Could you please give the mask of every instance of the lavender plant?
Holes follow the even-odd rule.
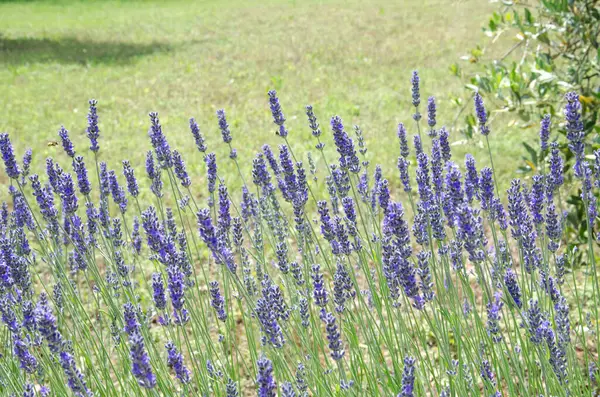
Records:
[[[547,168],[529,181],[514,179],[505,195],[498,191],[491,152],[478,162],[469,154],[464,161],[452,159],[450,132],[436,120],[436,101],[430,96],[427,105],[427,136],[421,136],[420,79],[416,71],[411,77],[414,126],[398,124],[398,169],[384,178],[385,165],[370,166],[366,133],[354,126],[355,141],[337,115],[330,122],[336,160],[330,161],[325,138],[312,105],[305,108],[308,119],[306,137],[313,137],[324,167],[320,171],[310,153],[295,153],[287,138],[292,135],[275,90],[268,93],[269,106],[282,144],[275,148],[265,145],[252,161],[252,178],[247,180],[231,143],[235,134],[227,122],[224,109],[217,112],[218,126],[231,156],[222,160],[211,153],[196,121],[190,118],[190,131],[205,163],[207,189],[187,170],[180,151],[172,150],[156,113],[150,113],[149,143],[145,166],[148,180],[138,181],[134,165],[124,159],[122,175],[98,160],[101,124],[95,99],[90,101],[87,132],[90,154],[60,127],[64,158],[47,159],[45,175],[29,174],[31,151],[19,165],[8,134],[0,134],[0,150],[10,186],[0,213],[0,310],[3,340],[0,364],[0,390],[3,395],[132,396],[136,395],[381,396],[589,396],[597,387],[600,288],[595,264],[597,211],[594,190],[600,187],[599,161],[590,166],[585,147],[579,144],[580,118],[577,94],[569,94],[565,112],[571,148],[578,164],[572,169],[581,188],[589,229],[587,259],[590,266],[584,271],[567,267],[573,253],[565,250],[561,155],[546,132],[552,119],[542,120],[541,147],[552,149]],[[481,134],[487,137],[492,131],[482,97],[475,95],[475,109]],[[235,161],[238,176],[220,174],[219,161]],[[226,188],[231,177],[244,182],[240,193]],[[304,159],[309,161],[311,178],[307,178]]]

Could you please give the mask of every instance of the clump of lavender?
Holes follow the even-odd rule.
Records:
[[[464,160],[452,158],[449,130],[441,126],[434,97],[427,101],[428,134],[420,136],[420,78],[415,71],[411,80],[416,132],[398,123],[397,164],[372,164],[372,151],[367,151],[368,134],[355,125],[352,139],[337,116],[331,119],[331,136],[323,133],[311,106],[305,108],[311,138],[319,151],[330,138],[337,149],[335,163],[327,163],[328,152],[323,150],[318,158],[291,149],[298,143],[262,147],[252,160],[252,187],[244,183],[250,164],[237,163],[235,177],[226,166],[217,170],[216,154],[207,152],[207,142],[193,118],[188,125],[201,159],[184,159],[183,153],[171,149],[156,113],[151,113],[149,134],[152,147],[146,157],[147,182],[137,181],[133,163],[122,161],[124,181],[105,161],[96,162],[99,136],[96,102],[91,103],[87,132],[94,158],[91,162],[75,149],[66,130],[59,132],[63,148],[41,174],[30,173],[32,153],[28,150],[20,161],[7,134],[0,134],[0,152],[10,183],[0,210],[0,318],[6,337],[0,368],[2,394],[73,394],[78,396],[164,394],[298,396],[358,393],[399,396],[468,394],[475,390],[497,397],[503,389],[522,395],[590,393],[597,386],[596,351],[600,337],[593,297],[599,294],[593,250],[574,250],[578,243],[564,233],[571,227],[569,196],[579,189],[589,232],[582,234],[593,248],[597,223],[596,195],[600,182],[600,151],[587,154],[578,96],[568,93],[565,112],[568,141],[576,163],[575,169],[565,167],[558,140],[550,143],[550,117],[542,118],[539,140],[548,166],[541,166],[539,174],[513,180],[505,193],[492,160],[468,154]],[[288,125],[275,91],[269,92],[270,116],[286,141]],[[237,155],[224,111],[218,111],[219,129],[232,158]],[[481,97],[476,94],[475,111],[481,134],[489,134],[489,118]],[[203,159],[207,186],[191,184]],[[303,164],[308,156],[310,179]]]

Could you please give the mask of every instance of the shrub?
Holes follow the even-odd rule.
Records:
[[[47,159],[46,177],[29,173],[30,153],[19,163],[7,134],[0,135],[0,150],[9,179],[12,205],[4,204],[0,216],[0,306],[4,338],[0,388],[3,394],[39,395],[142,395],[147,394],[296,396],[317,395],[565,395],[588,395],[597,387],[598,285],[592,237],[588,233],[592,272],[568,274],[559,196],[564,180],[561,154],[552,142],[547,170],[533,178],[531,187],[516,178],[507,193],[508,206],[504,207],[491,167],[477,168],[475,157],[467,155],[464,167],[452,161],[448,131],[437,124],[435,98],[427,100],[427,127],[421,129],[419,78],[415,72],[411,81],[416,132],[410,149],[407,127],[400,123],[398,169],[389,180],[368,160],[366,140],[358,126],[353,139],[338,115],[330,119],[337,160],[329,162],[324,134],[312,107],[305,108],[309,126],[326,169],[318,170],[311,159],[308,173],[303,162],[308,153],[295,153],[288,142],[287,122],[275,91],[269,93],[270,108],[282,143],[277,156],[269,145],[254,156],[251,183],[238,192],[228,191],[225,179],[249,180],[239,165],[239,176],[222,175],[194,119],[190,120],[191,133],[206,164],[208,196],[188,173],[181,155],[170,147],[157,113],[151,113],[149,135],[152,146],[145,165],[146,183],[137,183],[141,173],[124,160],[122,178],[96,157],[103,148],[96,101],[90,101],[87,132],[91,154],[71,142],[67,129],[61,128],[60,138],[73,172],[59,165],[63,160]],[[570,146],[576,160],[575,179],[581,186],[589,225],[595,225],[596,205],[592,192],[600,183],[600,166],[587,164],[578,95],[569,93],[565,112]],[[235,134],[222,110],[217,113],[223,139],[230,149],[230,160],[237,163]],[[482,98],[477,93],[474,101],[479,130],[487,137],[491,132]],[[323,177],[328,188],[324,198],[317,189]],[[141,200],[140,192],[150,189],[152,200]],[[399,175],[404,192],[395,191]]]

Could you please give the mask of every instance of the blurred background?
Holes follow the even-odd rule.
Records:
[[[60,146],[52,146],[60,126],[64,124],[79,149],[89,145],[84,135],[88,98],[98,99],[101,134],[101,159],[117,170],[121,160],[128,159],[141,168],[148,145],[149,111],[157,111],[172,147],[181,150],[193,176],[203,179],[202,162],[189,133],[188,118],[195,117],[208,140],[209,150],[217,153],[222,169],[233,170],[234,164],[225,160],[229,149],[221,142],[215,114],[216,109],[225,108],[241,163],[248,165],[263,143],[280,143],[268,107],[267,90],[277,89],[288,123],[290,144],[301,154],[314,149],[303,106],[312,104],[326,134],[331,116],[340,115],[349,130],[355,123],[363,129],[372,161],[385,164],[384,171],[392,174],[398,153],[395,130],[398,122],[403,121],[414,134],[409,80],[412,69],[421,74],[423,105],[429,95],[435,95],[438,106],[438,125],[452,127],[451,140],[459,154],[471,152],[487,166],[483,143],[477,133],[470,137],[458,125],[473,109],[464,85],[476,74],[465,77],[457,64],[475,63],[490,38],[507,41],[500,53],[510,49],[516,38],[482,33],[494,12],[501,11],[499,3],[477,0],[343,1],[339,0],[303,1],[275,0],[249,1],[205,1],[190,2],[84,1],[0,2],[0,131],[9,132],[19,156],[30,146],[35,154],[33,168],[39,170],[47,156],[63,155]],[[496,172],[511,176],[525,150],[519,142],[536,136],[536,128],[516,128],[508,117],[494,117],[490,139],[499,162]],[[400,181],[388,174],[396,187]]]

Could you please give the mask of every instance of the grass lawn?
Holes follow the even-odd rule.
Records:
[[[302,107],[312,103],[327,133],[329,117],[338,113],[349,127],[359,123],[365,134],[372,161],[381,163],[393,186],[399,186],[394,166],[398,153],[394,132],[399,121],[404,121],[415,132],[411,117],[409,76],[413,68],[421,71],[423,101],[431,93],[438,98],[438,123],[450,123],[456,111],[448,99],[451,93],[461,93],[461,83],[449,74],[448,66],[474,45],[484,43],[480,28],[496,5],[476,0],[388,1],[266,1],[194,2],[16,2],[0,3],[0,131],[9,132],[20,156],[27,147],[34,148],[34,170],[40,171],[46,156],[65,157],[60,146],[48,147],[48,141],[57,139],[57,129],[64,123],[80,151],[88,144],[84,134],[88,98],[98,99],[102,134],[100,155],[111,167],[118,168],[120,160],[127,158],[140,168],[149,145],[147,112],[157,110],[172,146],[181,150],[193,176],[203,179],[202,162],[196,152],[187,126],[189,117],[196,117],[208,140],[209,148],[224,160],[229,151],[220,139],[214,111],[225,107],[242,164],[248,165],[263,143],[280,143],[270,116],[266,93],[271,87],[278,90],[290,131],[289,139],[296,153],[305,153],[314,146]],[[523,138],[497,121],[491,139],[499,173],[511,174],[522,151],[519,143]],[[458,152],[472,152],[484,165],[489,161],[479,137],[467,143],[456,131],[451,139],[460,145]],[[230,161],[221,161],[220,166],[231,179],[227,181],[233,189],[239,185]]]

